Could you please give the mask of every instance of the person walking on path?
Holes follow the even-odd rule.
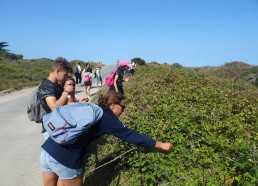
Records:
[[[101,67],[100,66],[96,68],[94,73],[96,78],[97,84],[96,85],[98,88],[100,82],[100,86],[102,86],[102,80],[101,71]]]
[[[80,87],[82,79],[82,73],[81,75],[82,70],[79,62],[77,62],[75,67],[74,70],[76,80],[76,84],[79,88]]]
[[[131,61],[131,66],[130,69],[132,78],[133,77],[135,73],[136,67],[136,63],[133,61]]]
[[[82,134],[74,144],[66,145],[62,145],[55,142],[52,138],[49,138],[43,143],[40,158],[40,162],[43,172],[43,178],[44,186],[56,186],[59,177],[62,180],[63,186],[83,186],[83,160],[87,152],[87,148],[92,141],[106,134],[112,135],[126,142],[148,148],[155,148],[160,149],[165,151],[169,151],[173,148],[173,144],[169,142],[163,142],[157,141],[144,135],[138,133],[134,130],[130,129],[121,122],[118,118],[123,112],[126,106],[125,97],[122,93],[112,91],[107,93],[106,95],[101,95],[98,102],[99,106],[103,109],[103,115],[100,121],[98,122]]]
[[[86,63],[86,67],[83,71],[83,77],[85,89],[85,92],[88,98],[90,97],[90,91],[92,84],[92,80],[93,76],[92,72],[92,68],[91,68],[89,63]]]
[[[130,67],[128,62],[124,60],[123,60],[119,63],[119,67],[117,69],[114,79],[114,84],[110,87],[109,91],[114,91],[119,92],[123,94],[124,94],[123,83],[124,81],[128,81],[130,79],[126,78],[124,80],[124,74],[125,70],[129,69],[129,67]]]

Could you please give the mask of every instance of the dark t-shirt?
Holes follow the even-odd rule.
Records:
[[[40,100],[40,102],[43,108],[48,113],[52,112],[51,111],[51,110],[48,106],[45,99],[47,97],[56,97],[56,100],[58,100],[61,96],[63,92],[63,88],[61,87],[59,83],[53,83],[49,80],[48,79],[44,79],[41,83],[38,90],[37,95],[38,93],[38,97]],[[42,132],[46,132],[42,124],[43,129]]]
[[[92,73],[92,69],[93,68],[89,67],[85,69],[85,72],[89,72]]]
[[[118,69],[116,72],[116,75],[118,75],[117,84],[117,86],[123,86],[123,83],[124,79],[123,81],[124,75],[124,71],[122,71]]]

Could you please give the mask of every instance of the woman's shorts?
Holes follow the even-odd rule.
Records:
[[[84,86],[92,86],[92,82],[91,81],[89,82],[84,82]]]
[[[83,170],[82,168],[78,169],[72,169],[65,166],[61,164],[57,161],[51,156],[43,149],[41,151],[40,158],[40,162],[43,172],[51,173],[55,173],[56,174],[62,179],[72,179],[78,177],[81,173],[82,175]]]
[[[102,82],[102,77],[100,76],[96,76],[96,79],[98,83],[101,82]]]

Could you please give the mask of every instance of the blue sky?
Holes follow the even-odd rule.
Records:
[[[258,65],[258,0],[72,0],[0,0],[1,15],[0,28],[0,41],[8,42],[8,48],[11,52],[24,55],[24,59],[43,58],[54,59],[59,56],[65,57],[69,60],[79,59],[85,61],[101,61],[106,64],[114,64],[117,59],[128,60],[138,56],[148,62],[155,61],[161,63],[178,63],[186,67],[218,66],[230,61],[241,61],[253,65]]]

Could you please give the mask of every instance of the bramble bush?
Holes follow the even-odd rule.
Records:
[[[211,73],[209,74],[200,72],[193,69],[181,68],[176,68],[166,65],[145,65],[138,69],[133,80],[125,84],[125,90],[128,104],[121,120],[130,127],[144,134],[160,141],[171,141],[176,145],[170,153],[165,153],[160,151],[138,148],[126,154],[116,166],[120,166],[121,172],[119,180],[115,179],[109,183],[115,185],[118,181],[120,185],[257,185],[258,170],[257,166],[258,158],[257,144],[258,138],[258,89],[254,86],[240,79],[232,81],[231,79],[223,78]],[[104,152],[99,147],[99,153],[117,152],[123,149],[127,150],[133,147],[114,139],[112,143],[116,144],[116,149],[110,148]]]

